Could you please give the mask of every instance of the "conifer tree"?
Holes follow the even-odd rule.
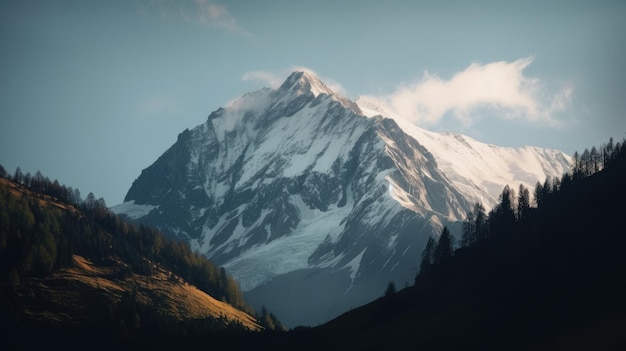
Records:
[[[441,264],[443,261],[452,256],[453,249],[452,246],[452,238],[450,234],[449,230],[445,225],[442,232],[435,249],[434,258],[434,264],[437,265]]]
[[[387,288],[385,292],[385,296],[388,297],[389,297],[395,294],[396,292],[396,287],[394,282],[392,281],[391,280],[388,284]]]
[[[543,186],[541,182],[537,181],[534,191],[534,200],[535,198],[536,207],[538,208],[542,207],[544,200],[544,195]]]
[[[429,237],[428,241],[422,253],[422,258],[420,266],[420,273],[426,273],[430,271],[433,262],[435,247],[435,242],[433,237]]]
[[[572,157],[572,174],[574,179],[582,178],[582,174],[580,158],[578,151],[575,151]]]
[[[477,240],[475,224],[476,225],[474,210],[472,208],[467,214],[463,224],[462,242],[462,246],[470,247],[474,245]]]
[[[517,209],[517,219],[522,221],[525,217],[527,212],[530,207],[530,197],[528,189],[522,184],[520,183],[519,189]]]
[[[476,202],[471,211],[467,215],[463,223],[462,246],[473,246],[487,238],[487,228],[486,223],[487,217],[484,206],[480,202]]]
[[[481,202],[476,202],[474,206],[474,214],[476,237],[476,242],[487,239],[488,233],[487,220],[487,216],[486,211],[484,207]]]
[[[21,169],[18,165],[14,174],[13,181],[19,184],[22,184],[23,178],[23,174]]]
[[[275,326],[273,321],[268,312],[265,306],[264,307],[263,305],[261,314],[258,318],[259,321],[262,326],[267,330],[275,330],[276,326]]]
[[[603,161],[603,167],[607,167],[606,166],[610,161],[612,157],[613,149],[613,140],[612,136],[609,140],[609,142],[605,145],[603,155],[604,156]]]
[[[591,166],[590,168],[591,174],[598,172],[601,168],[600,162],[601,160],[601,156],[597,150],[595,146],[593,146],[590,151],[590,160]]]

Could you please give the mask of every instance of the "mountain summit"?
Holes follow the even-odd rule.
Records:
[[[295,71],[283,83],[279,89],[283,91],[292,91],[299,95],[311,92],[316,96],[322,93],[329,95],[334,95],[334,92],[330,89],[320,80],[313,74],[307,71]]]
[[[283,95],[283,99],[292,99],[301,95],[313,94],[315,98],[321,94],[328,95],[331,99],[338,102],[345,107],[357,114],[362,114],[362,112],[356,103],[332,91],[329,87],[310,71],[295,71],[287,78],[279,88],[276,95]]]
[[[134,181],[123,203],[111,209],[137,222],[155,226],[172,237],[190,242],[193,248],[228,270],[238,281],[253,307],[267,306],[287,326],[319,324],[379,296],[390,280],[401,286],[413,280],[417,271],[421,252],[430,236],[438,236],[444,225],[454,230],[475,201],[484,199],[490,207],[495,196],[479,188],[486,183],[500,190],[507,184],[518,183],[520,173],[527,184],[545,180],[546,175],[559,176],[569,167],[569,158],[562,153],[535,148],[524,151],[488,146],[498,154],[497,165],[508,169],[489,180],[487,171],[457,170],[450,165],[469,153],[477,161],[485,145],[462,136],[447,136],[399,125],[396,121],[379,114],[369,114],[356,103],[334,92],[310,72],[293,72],[278,89],[262,89],[245,95],[228,106],[211,113],[206,122],[179,135],[178,140]],[[517,158],[521,153],[545,166],[526,171]],[[489,154],[481,165],[489,163]]]

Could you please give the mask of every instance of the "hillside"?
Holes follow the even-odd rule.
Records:
[[[626,192],[626,154],[623,147],[607,167],[589,176],[566,174],[557,189],[552,189],[540,204],[506,231],[497,232],[473,246],[460,248],[450,257],[416,278],[415,285],[387,295],[344,314],[318,327],[294,330],[287,337],[262,339],[270,348],[285,348],[343,350],[348,348],[362,350],[398,349],[441,350],[475,349],[486,350],[623,350],[626,346],[626,335],[622,332],[626,326],[626,286],[622,283],[626,273],[626,238],[623,228]]]
[[[217,285],[233,281],[228,276],[216,277],[225,273],[201,257],[196,264],[209,275],[216,275],[213,279],[203,278],[205,292],[184,277],[202,277],[200,273],[193,271],[193,264],[176,264],[177,259],[192,260],[194,256],[187,257],[179,244],[172,244],[157,232],[151,232],[145,228],[135,228],[119,221],[106,212],[98,213],[97,207],[89,210],[85,203],[72,204],[4,178],[0,178],[0,254],[2,282],[0,286],[0,327],[3,343],[8,342],[10,349],[29,349],[39,347],[42,341],[57,342],[63,340],[68,346],[86,343],[104,348],[123,345],[162,345],[171,342],[193,345],[194,338],[202,336],[203,343],[221,343],[225,334],[263,330],[252,310],[236,297],[236,289],[219,289]],[[150,242],[161,242],[160,253],[138,256],[146,248],[150,248]],[[143,235],[137,248],[132,235],[138,233]],[[206,292],[211,290],[225,293],[217,299]],[[166,248],[179,248],[177,253]]]

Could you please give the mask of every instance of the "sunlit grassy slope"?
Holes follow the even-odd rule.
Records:
[[[75,255],[73,267],[62,269],[46,278],[29,278],[22,283],[18,291],[20,299],[27,308],[22,311],[22,318],[35,321],[53,321],[64,324],[78,324],[89,323],[88,319],[90,315],[96,313],[95,309],[118,304],[126,294],[136,294],[135,299],[141,308],[150,308],[155,314],[172,322],[190,320],[219,319],[227,323],[238,323],[250,330],[261,330],[254,317],[210,296],[171,273],[156,265],[153,266],[154,275],[147,276],[130,273],[121,278],[118,272],[125,269],[125,264],[120,261],[112,261],[108,266],[97,266],[83,257]]]

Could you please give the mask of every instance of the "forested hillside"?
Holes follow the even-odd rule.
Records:
[[[265,310],[255,317],[255,312],[244,300],[237,284],[227,272],[202,256],[191,251],[187,244],[166,238],[163,234],[151,228],[129,224],[110,212],[102,199],[97,199],[91,192],[83,201],[79,192],[42,176],[39,172],[34,176],[22,174],[19,167],[12,176],[0,166],[0,320],[3,332],[15,338],[14,342],[20,344],[19,336],[30,331],[50,334],[54,331],[76,336],[80,339],[97,331],[110,334],[111,338],[141,334],[147,339],[161,340],[166,334],[171,339],[185,335],[204,335],[208,332],[257,330],[263,328],[282,328],[279,321]]]
[[[518,197],[508,185],[504,190],[498,206],[486,214],[479,203],[466,218],[462,242],[455,244],[446,227],[439,238],[433,238],[421,257],[414,258],[423,264],[414,285],[396,292],[394,286],[381,287],[381,298],[349,312],[319,327],[298,329],[281,338],[258,337],[270,347],[299,347],[303,349],[342,349],[375,350],[385,349],[452,350],[465,349],[498,350],[616,350],[626,348],[626,287],[623,283],[626,272],[626,233],[624,227],[626,188],[626,150],[624,142],[613,144],[612,140],[594,152],[585,151],[580,157],[576,154],[574,168],[560,179],[550,179],[538,184],[532,197],[523,188]]]

